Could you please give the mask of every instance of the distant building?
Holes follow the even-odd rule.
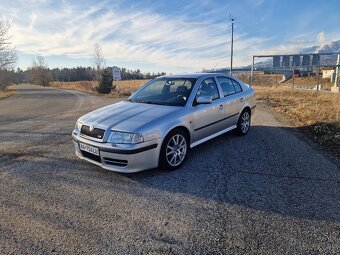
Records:
[[[328,78],[332,79],[335,73],[335,72],[334,68],[330,69],[326,69],[322,70],[322,78]]]
[[[292,66],[296,67],[300,66],[301,60],[300,62],[301,57],[297,55],[294,55],[293,57],[293,61]]]

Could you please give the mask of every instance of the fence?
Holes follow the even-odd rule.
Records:
[[[335,53],[326,53],[304,54],[276,55],[254,55],[253,57],[249,83],[253,85],[265,85],[269,84],[272,85],[276,84],[291,85],[294,89],[295,87],[321,90],[319,89],[330,90],[335,92],[339,92],[339,82],[340,52]],[[322,72],[327,69],[330,70],[334,70],[335,76],[335,82],[332,84],[331,78],[322,78]],[[255,63],[255,59],[261,59],[261,62]],[[275,83],[272,78],[273,74],[275,77]],[[280,80],[279,76],[283,77]]]

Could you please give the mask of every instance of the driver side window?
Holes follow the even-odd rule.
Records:
[[[215,82],[214,78],[209,78],[204,80],[203,80],[197,92],[196,97],[197,98],[200,96],[207,96],[212,98],[212,100],[215,100],[220,98],[220,97],[216,82]]]

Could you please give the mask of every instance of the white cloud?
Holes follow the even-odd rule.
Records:
[[[33,29],[35,23],[38,17],[36,13],[34,12],[33,12],[30,17],[30,23],[29,28],[32,29]]]
[[[13,40],[18,49],[22,52],[47,56],[65,55],[80,58],[90,58],[94,42],[100,42],[106,57],[114,64],[115,59],[157,65],[170,70],[199,70],[203,67],[212,67],[218,62],[224,62],[228,54],[228,41],[224,25],[204,26],[199,23],[188,23],[185,16],[168,17],[146,10],[121,14],[117,11],[112,10],[104,11],[101,6],[89,7],[82,10],[71,5],[67,5],[61,10],[45,11],[38,10],[33,12],[29,21],[21,20],[15,23]],[[188,27],[182,24],[189,24]]]
[[[156,71],[178,72],[183,71],[196,71],[204,68],[212,68],[217,64],[217,68],[228,66],[230,61],[230,32],[226,24],[213,24],[213,20],[206,19],[202,22],[192,21],[183,13],[168,16],[145,9],[122,10],[118,8],[106,9],[107,3],[103,2],[95,5],[85,5],[79,8],[79,4],[73,5],[68,2],[63,2],[61,6],[50,8],[37,8],[22,4],[22,8],[33,8],[29,21],[23,17],[17,17],[15,21],[13,41],[19,51],[30,54],[49,56],[65,56],[76,58],[91,59],[94,43],[99,42],[108,61],[108,65],[115,65],[115,61],[127,63],[139,63],[157,67]],[[235,34],[235,65],[242,65],[249,64],[251,60],[251,54],[271,38],[249,37],[245,34]]]
[[[264,0],[249,0],[247,1],[249,5],[253,8],[255,8],[260,6],[266,1]]]

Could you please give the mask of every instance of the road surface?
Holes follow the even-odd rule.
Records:
[[[226,134],[193,149],[188,160],[181,169],[169,172],[156,169],[128,175],[107,171],[76,158],[71,139],[71,132],[78,117],[98,107],[114,103],[117,99],[92,96],[83,93],[24,85],[17,87],[16,95],[0,101],[0,254],[340,254],[340,167],[296,135],[287,124],[280,122],[270,110],[260,104],[253,119],[253,125],[248,135],[244,137]]]

